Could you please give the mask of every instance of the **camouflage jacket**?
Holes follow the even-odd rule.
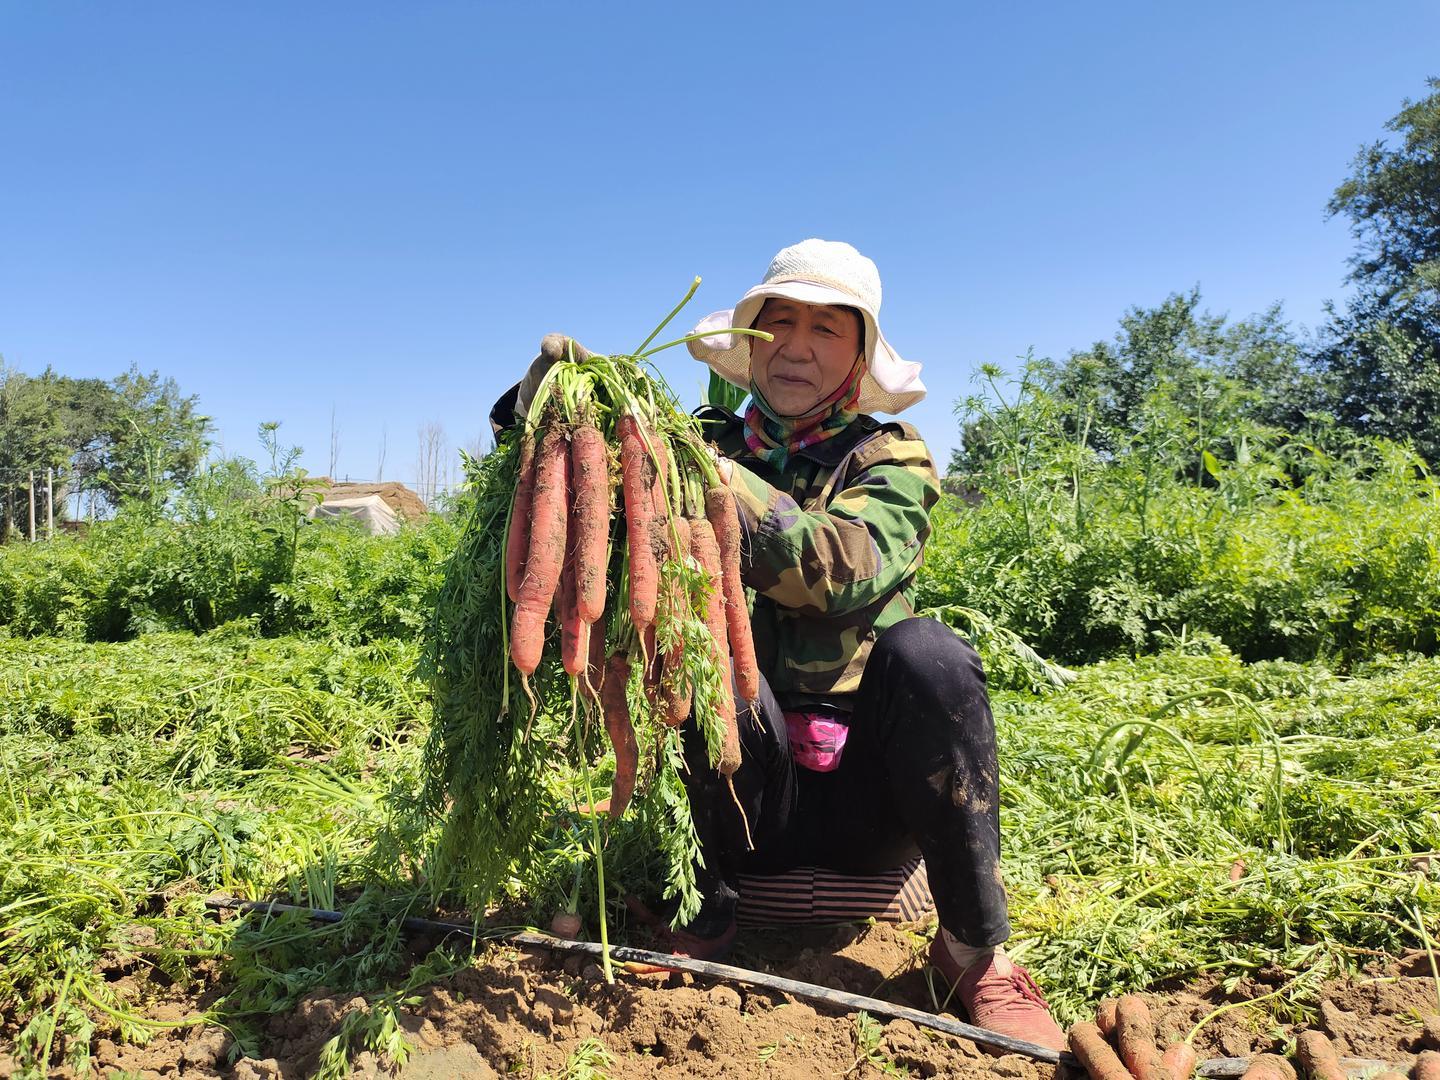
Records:
[[[742,578],[756,593],[752,622],[760,666],[783,705],[825,702],[841,705],[855,692],[875,638],[891,625],[913,614],[914,580],[930,530],[930,511],[940,497],[938,477],[928,450],[913,426],[896,421],[882,422],[861,414],[843,433],[794,455],[781,472],[753,457],[746,446],[742,421],[724,410],[708,408],[699,412],[717,449],[734,463],[730,482],[742,525]]]

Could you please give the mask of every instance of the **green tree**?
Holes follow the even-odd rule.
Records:
[[[49,368],[33,377],[0,362],[0,540],[27,527],[30,475],[37,474],[37,488],[48,470],[54,470],[56,514],[63,517],[68,497],[76,492],[88,493],[104,508],[112,508],[129,499],[159,509],[195,472],[207,448],[208,418],[198,413],[196,397],[182,395],[174,380],[132,369],[111,382],[62,376]]]
[[[64,506],[66,494],[94,470],[108,441],[106,430],[110,418],[112,391],[101,379],[76,379],[59,375],[49,368],[33,378],[0,362],[0,503],[0,538],[28,525],[29,475],[45,476],[47,470],[55,470],[57,512]]]
[[[1307,426],[1324,401],[1321,382],[1277,305],[1262,314],[1232,323],[1201,310],[1199,291],[1171,295],[1155,308],[1133,308],[1122,317],[1115,338],[1072,353],[1063,360],[1027,360],[1025,368],[1030,385],[1051,401],[1068,440],[1078,440],[1106,458],[1130,451],[1139,443],[1183,442],[1188,468],[1204,450],[1228,455],[1237,436],[1256,428],[1296,431]],[[991,417],[971,409],[962,430],[962,445],[951,460],[951,472],[979,472],[996,450]]]
[[[184,396],[173,378],[161,378],[157,372],[144,374],[135,366],[114,380],[112,411],[106,433],[107,444],[95,479],[110,504],[117,505],[127,500],[136,500],[156,510],[164,506],[171,495],[193,477],[208,448],[209,417],[198,413],[198,396]]]
[[[1385,125],[1394,137],[1363,147],[1354,160],[1351,174],[1336,190],[1328,206],[1329,213],[1349,216],[1359,248],[1352,260],[1350,278],[1358,289],[1341,310],[1333,306],[1317,357],[1329,377],[1336,418],[1361,432],[1411,440],[1431,463],[1440,462],[1440,428],[1434,421],[1440,406],[1440,79],[1429,79],[1430,95],[1410,103]]]

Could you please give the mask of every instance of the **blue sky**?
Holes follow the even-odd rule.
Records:
[[[414,479],[418,426],[437,421],[454,447],[482,438],[491,400],[518,376],[544,332],[562,329],[602,352],[633,347],[699,273],[705,281],[687,317],[730,306],[780,247],[809,236],[849,240],[878,262],[886,291],[881,324],[902,355],[923,361],[931,397],[908,412],[943,462],[957,439],[951,408],[983,361],[1008,364],[1029,348],[1054,356],[1111,334],[1123,311],[1199,285],[1209,310],[1241,317],[1280,301],[1298,325],[1318,324],[1324,299],[1341,295],[1351,242],[1346,221],[1325,219],[1324,204],[1355,153],[1440,67],[1440,6],[1433,3],[993,4],[398,4],[0,3],[0,355],[23,371],[111,377],[133,363],[171,375],[213,415],[223,449],[257,457],[256,425],[276,419],[313,473],[328,469],[332,407],[340,434],[339,474],[374,477],[384,431],[386,479]],[[679,350],[661,368],[692,403],[704,370]]]

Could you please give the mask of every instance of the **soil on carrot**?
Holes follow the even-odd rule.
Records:
[[[876,1016],[871,1027],[850,1014],[759,989],[672,974],[620,975],[607,986],[593,959],[497,946],[481,954],[473,965],[425,990],[398,1018],[412,1050],[404,1066],[361,1052],[352,1063],[356,1077],[525,1077],[585,1075],[575,1064],[584,1061],[613,1080],[632,1077],[765,1077],[813,1080],[818,1076],[878,1077],[902,1075],[980,1080],[1052,1080],[1056,1070],[1018,1056],[989,1055],[965,1040]],[[926,979],[922,929],[885,925],[745,932],[732,963],[932,1011],[944,1003],[944,981]],[[142,1048],[101,1039],[93,1046],[95,1075],[189,1076],[246,1080],[307,1077],[317,1069],[321,1047],[365,1000],[321,992],[267,1024],[259,1056],[228,1064],[229,1036],[219,1027],[194,1028],[161,1035]],[[1326,1031],[1342,1055],[1409,1065],[1423,1045],[1421,1017],[1435,1011],[1436,984],[1419,962],[1394,961],[1351,979],[1324,984],[1309,1025]],[[1218,980],[1192,982],[1146,994],[1162,1044],[1185,1037],[1196,1024],[1224,1004],[1258,998],[1274,988],[1268,972],[1226,991]],[[1284,1051],[1299,1027],[1275,1023],[1264,1010],[1241,1007],[1212,1019],[1194,1039],[1200,1059]],[[170,998],[151,1006],[151,1019],[177,1020],[206,1001]],[[0,1076],[13,1065],[0,1049]]]

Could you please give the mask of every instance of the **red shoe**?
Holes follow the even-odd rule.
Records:
[[[1057,1050],[1068,1049],[1066,1036],[1050,1015],[1048,1003],[1027,970],[998,951],[988,958],[962,970],[943,942],[943,932],[938,932],[929,949],[929,961],[954,988],[954,993],[973,1025]]]

